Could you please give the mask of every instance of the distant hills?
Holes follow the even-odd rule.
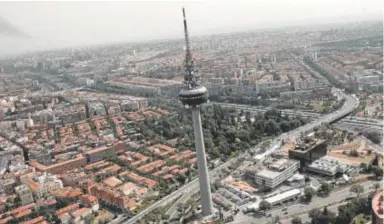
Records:
[[[0,17],[0,37],[5,37],[3,36],[10,37],[29,37],[28,35],[15,26],[11,24],[11,23],[4,19],[5,18]]]

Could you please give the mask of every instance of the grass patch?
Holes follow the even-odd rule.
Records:
[[[365,224],[371,221],[371,215],[363,214],[359,214],[359,215],[355,217],[352,223],[359,224]]]

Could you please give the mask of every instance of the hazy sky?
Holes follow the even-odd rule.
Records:
[[[333,19],[342,17],[357,20],[362,18],[375,16],[380,18],[383,7],[382,0],[206,0],[185,2],[164,0],[156,2],[146,1],[112,2],[0,2],[0,16],[33,37],[40,44],[35,46],[55,47],[112,42],[149,40],[150,39],[182,37],[182,20],[181,7],[185,5],[191,34],[196,35],[256,28],[301,23],[308,23],[324,21],[329,22]]]

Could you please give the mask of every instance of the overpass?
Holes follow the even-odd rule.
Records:
[[[328,123],[340,123],[352,126],[356,126],[363,127],[368,130],[368,129],[375,130],[382,130],[383,126],[383,121],[378,119],[365,118],[353,116],[348,116],[352,111],[344,114],[337,119],[331,121]],[[231,107],[235,108],[238,112],[242,110],[246,112],[249,111],[253,115],[259,113],[263,113],[272,108],[264,107],[252,106],[240,104],[220,103],[210,103],[212,104],[219,105],[225,107]],[[299,115],[303,117],[312,120],[320,119],[319,118],[324,115],[318,113],[301,111],[298,111],[287,109],[280,110],[282,115],[291,117]]]

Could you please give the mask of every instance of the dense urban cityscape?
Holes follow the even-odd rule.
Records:
[[[54,223],[202,223],[206,224],[223,223],[241,224],[248,223],[378,224],[383,222],[383,75],[383,21],[371,21],[308,27],[297,27],[249,32],[194,36],[192,27],[187,27],[188,18],[184,17],[184,39],[131,44],[121,44],[31,53],[0,59],[0,224],[11,223],[35,224]]]

